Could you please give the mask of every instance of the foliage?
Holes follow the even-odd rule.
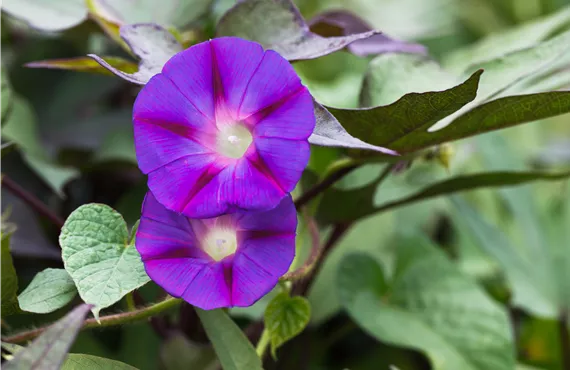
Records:
[[[447,0],[182,0],[151,1],[55,0],[5,0],[2,4],[2,355],[6,369],[278,369],[517,369],[570,370],[570,191],[569,120],[570,108],[570,7],[562,0],[513,1]],[[311,159],[292,195],[298,214],[295,261],[274,289],[250,307],[202,310],[168,294],[148,277],[135,240],[148,181],[138,168],[131,119],[135,97],[175,54],[209,39],[228,36],[254,40],[288,60],[313,97],[316,126],[310,137]],[[182,255],[173,246],[181,237],[160,237],[172,259],[159,259],[166,265]],[[178,271],[168,278],[180,282],[193,272]],[[251,260],[250,268],[269,268]]]

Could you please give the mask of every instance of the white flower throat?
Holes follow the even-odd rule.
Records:
[[[237,249],[237,239],[235,230],[233,230],[226,228],[212,228],[209,232],[203,242],[202,247],[205,252],[216,261],[219,261],[235,253]]]
[[[253,140],[252,136],[247,127],[239,123],[234,123],[236,124],[225,125],[221,127],[217,136],[216,146],[219,153],[227,157],[236,159],[243,157],[243,156]]]

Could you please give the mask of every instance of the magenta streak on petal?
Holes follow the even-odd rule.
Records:
[[[233,263],[234,255],[232,255],[227,257],[221,261],[223,269],[224,279],[227,288],[230,293],[229,296],[229,305],[233,307],[233,296],[232,292],[233,280]]]
[[[279,231],[267,230],[237,230],[238,248],[240,243],[246,240],[252,239],[256,239],[270,237],[282,237],[291,236],[295,237],[295,233]]]
[[[148,124],[157,126],[169,131],[177,135],[185,138],[205,147],[215,153],[215,138],[214,134],[199,130],[191,126],[183,124],[177,123],[172,122],[160,121],[153,119],[152,120],[141,118],[137,118],[137,120]],[[217,129],[215,125],[213,126]]]
[[[185,209],[195,196],[209,183],[225,169],[225,166],[218,166],[214,164],[210,164],[207,168],[202,174],[196,181],[194,185],[187,194],[183,202],[180,203],[184,205],[181,209]]]
[[[217,60],[217,57],[213,43],[209,42],[210,50],[211,48],[212,66],[212,78],[213,86],[214,104],[215,124],[218,129],[220,123],[227,123],[228,121],[232,121],[235,119],[229,111],[227,107],[226,99],[223,85]]]
[[[167,75],[163,74],[162,75],[169,80],[172,84],[179,92],[196,110],[198,112],[203,116],[205,117],[207,121],[211,122],[215,125],[209,117],[197,107],[193,101],[173,82]]]
[[[258,64],[251,75],[244,89],[244,91],[239,103],[237,111],[237,114],[236,114],[238,118],[241,117],[241,109],[246,95],[250,84],[256,74],[261,66],[267,54],[266,55],[265,51],[263,56],[260,60]]]
[[[291,99],[302,92],[306,89],[302,84],[299,88],[291,93],[284,96],[276,101],[265,107],[260,109],[248,116],[243,119],[242,120],[253,133],[253,127],[258,123],[271,114],[290,99]],[[255,135],[254,138],[255,141]]]
[[[283,193],[288,193],[288,191],[285,191],[269,169],[266,164],[256,151],[251,151],[247,157],[246,157],[250,164],[254,167],[268,179],[278,189]]]

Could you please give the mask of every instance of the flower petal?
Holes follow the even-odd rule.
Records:
[[[136,247],[140,254],[143,260],[178,258],[207,258],[207,256],[198,246],[197,239],[189,223],[187,218],[168,210],[158,202],[151,192],[147,192],[143,204],[140,224],[136,236]]]
[[[288,98],[303,87],[299,78],[290,63],[273,50],[266,50],[262,60],[249,82],[238,112],[240,118],[244,118],[256,112]]]
[[[273,138],[256,138],[255,144],[259,158],[251,157],[251,163],[255,166],[262,162],[271,173],[282,189],[286,192],[291,192],[295,187],[308,163],[310,155],[310,144],[306,141],[301,141]]]
[[[136,152],[139,166],[144,173],[149,173],[159,167],[178,159],[189,155],[212,152],[202,143],[207,142],[206,137],[212,136],[215,131],[215,125],[199,112],[187,100],[169,80],[163,76],[155,75],[137,97],[133,110],[134,135]]]
[[[294,234],[297,226],[297,216],[295,207],[290,194],[287,194],[276,207],[261,214],[257,212],[241,212],[237,217],[237,227],[240,232],[248,231],[253,232],[258,231],[266,234],[270,233],[274,234],[288,232]]]
[[[196,218],[202,218],[213,217],[225,213],[231,213],[241,209],[255,211],[273,209],[286,194],[268,172],[264,172],[245,159],[240,159],[234,165],[226,167],[201,188],[188,203],[182,212],[189,217]]]
[[[177,54],[168,61],[164,66],[162,70],[162,74],[172,81],[183,96],[198,110],[211,121],[213,122],[215,116],[213,78],[213,69],[211,48],[208,41],[193,46]]]
[[[315,126],[315,120],[313,100],[307,89],[303,88],[266,115],[262,112],[259,121],[256,114],[245,120],[251,126],[253,126],[253,134],[254,138],[261,137],[270,137],[299,140],[307,140],[309,136],[313,133]]]
[[[295,234],[282,234],[278,236],[274,236],[255,238],[248,238],[242,241],[240,248],[234,257],[232,276],[232,300],[234,306],[250,306],[267,293],[276,285],[280,277],[287,272],[295,256]]]
[[[164,206],[160,205],[150,191],[145,198],[141,220],[138,230],[135,244],[145,265],[145,269],[149,277],[173,296],[181,297],[190,303],[204,309],[227,307],[232,304],[229,287],[225,277],[230,275],[231,261],[215,263],[197,246],[197,241],[187,218],[184,216],[168,210]]]
[[[204,186],[223,169],[222,165],[219,161],[217,156],[212,154],[198,154],[196,155],[184,157],[157,169],[148,175],[148,186],[158,201],[169,209],[181,213],[187,205]],[[206,199],[207,203],[216,203],[216,198]]]
[[[260,44],[234,37],[224,37],[211,40],[210,43],[215,56],[214,62],[222,85],[223,91],[217,91],[221,96],[230,112],[234,114],[236,119],[238,110],[245,93],[248,83],[256,71],[263,57],[264,53],[262,46]]]
[[[191,281],[187,281],[187,287],[181,296],[187,302],[202,309],[207,310],[223,307],[229,307],[233,305],[230,289],[226,280],[226,276],[231,272],[226,272],[226,269],[231,269],[231,265],[226,265],[225,261],[220,261],[222,262],[205,264],[201,265],[201,269],[196,273]],[[191,268],[191,265],[188,265],[184,268]]]

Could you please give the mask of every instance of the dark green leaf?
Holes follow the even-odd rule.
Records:
[[[6,234],[2,231],[1,240],[1,307],[2,317],[16,313],[20,311],[17,298],[18,284],[18,278],[14,267],[10,250],[10,234]]]
[[[31,369],[54,370],[58,370],[65,359],[68,351],[83,324],[85,318],[92,306],[86,304],[82,304],[74,309],[63,318],[52,325],[26,348],[18,352],[11,361],[3,364],[2,368],[8,370],[26,370]]]
[[[262,370],[261,361],[251,343],[242,331],[222,309],[211,310],[207,311],[196,308],[196,311],[213,346],[221,365],[224,370]]]
[[[380,32],[372,31],[346,36],[324,38],[310,31],[308,26],[293,2],[289,0],[247,0],[238,3],[223,16],[217,26],[217,36],[235,36],[259,42],[266,48],[275,50],[287,60],[297,60],[317,58],[341,49],[355,41],[366,39]]]
[[[412,152],[426,147],[416,139],[423,136],[430,127],[440,120],[456,111],[475,98],[478,84],[482,71],[478,71],[463,83],[448,90],[438,92],[412,93],[405,95],[393,104],[365,109],[347,109],[327,108],[334,117],[351,135],[373,145],[390,148],[399,152]],[[333,117],[320,116],[321,120],[317,121],[317,127],[331,124],[325,120]]]
[[[460,273],[454,264],[439,250],[423,237],[409,237],[397,243],[398,256],[396,268],[389,291],[383,294],[380,266],[368,256],[359,254],[350,255],[343,260],[337,275],[337,283],[340,300],[351,317],[368,333],[383,342],[418,350],[426,354],[435,370],[454,370],[458,369],[473,370],[511,370],[514,365],[514,346],[507,313],[491,299],[472,281]]]
[[[400,150],[408,151],[408,147],[423,148],[445,142],[458,140],[464,138],[529,122],[559,115],[570,112],[570,92],[566,91],[550,92],[526,95],[510,96],[491,101],[478,106],[457,118],[444,128],[431,132],[418,132],[412,140],[405,144],[406,148]]]
[[[86,354],[69,354],[66,359],[61,368],[61,370],[137,370],[137,368],[118,361]]]
[[[54,0],[50,1],[36,0],[4,0],[2,3],[2,11],[26,22],[30,27],[44,31],[52,32],[64,30],[75,26],[85,20],[87,15],[87,8],[82,0]]]
[[[129,240],[129,233],[125,222],[121,215],[108,206],[101,204],[87,204],[76,209],[66,220],[59,239],[62,250],[62,256],[65,268],[75,283],[82,299],[86,302],[94,305],[93,312],[97,318],[100,309],[105,308],[117,302],[126,294],[143,285],[149,281],[139,254],[134,245],[134,240]]]
[[[267,307],[264,316],[265,327],[269,331],[271,344],[271,351],[274,358],[276,358],[276,350],[282,345],[302,332],[309,322],[310,316],[310,305],[306,298],[300,296],[290,297],[287,292],[282,292],[273,298]]]
[[[308,140],[311,144],[315,145],[333,147],[341,147],[357,149],[371,150],[386,154],[395,154],[395,152],[385,148],[369,144],[350,135],[331,114],[330,112],[321,105],[315,101],[314,101],[316,124],[315,129]]]
[[[488,187],[496,187],[513,186],[539,180],[560,180],[570,176],[570,172],[552,173],[536,171],[522,172],[513,172],[503,171],[498,172],[464,175],[434,183],[406,197],[379,205],[374,205],[374,197],[377,190],[378,180],[363,188],[349,190],[331,189],[325,193],[318,209],[317,217],[321,222],[329,223],[348,222],[390,209],[448,194]]]
[[[32,281],[18,297],[18,301],[22,310],[35,313],[47,313],[52,312],[68,304],[77,294],[77,290],[73,281],[67,272],[63,269],[57,269],[49,268],[36,275]]]
[[[87,55],[95,60],[102,66],[118,76],[132,83],[143,85],[147,83],[150,78],[156,74],[161,72],[163,66],[171,57],[182,50],[182,46],[169,31],[156,24],[141,24],[124,25],[120,29],[121,37],[140,60],[138,72],[132,73],[128,73],[114,67],[102,58],[93,54]]]

